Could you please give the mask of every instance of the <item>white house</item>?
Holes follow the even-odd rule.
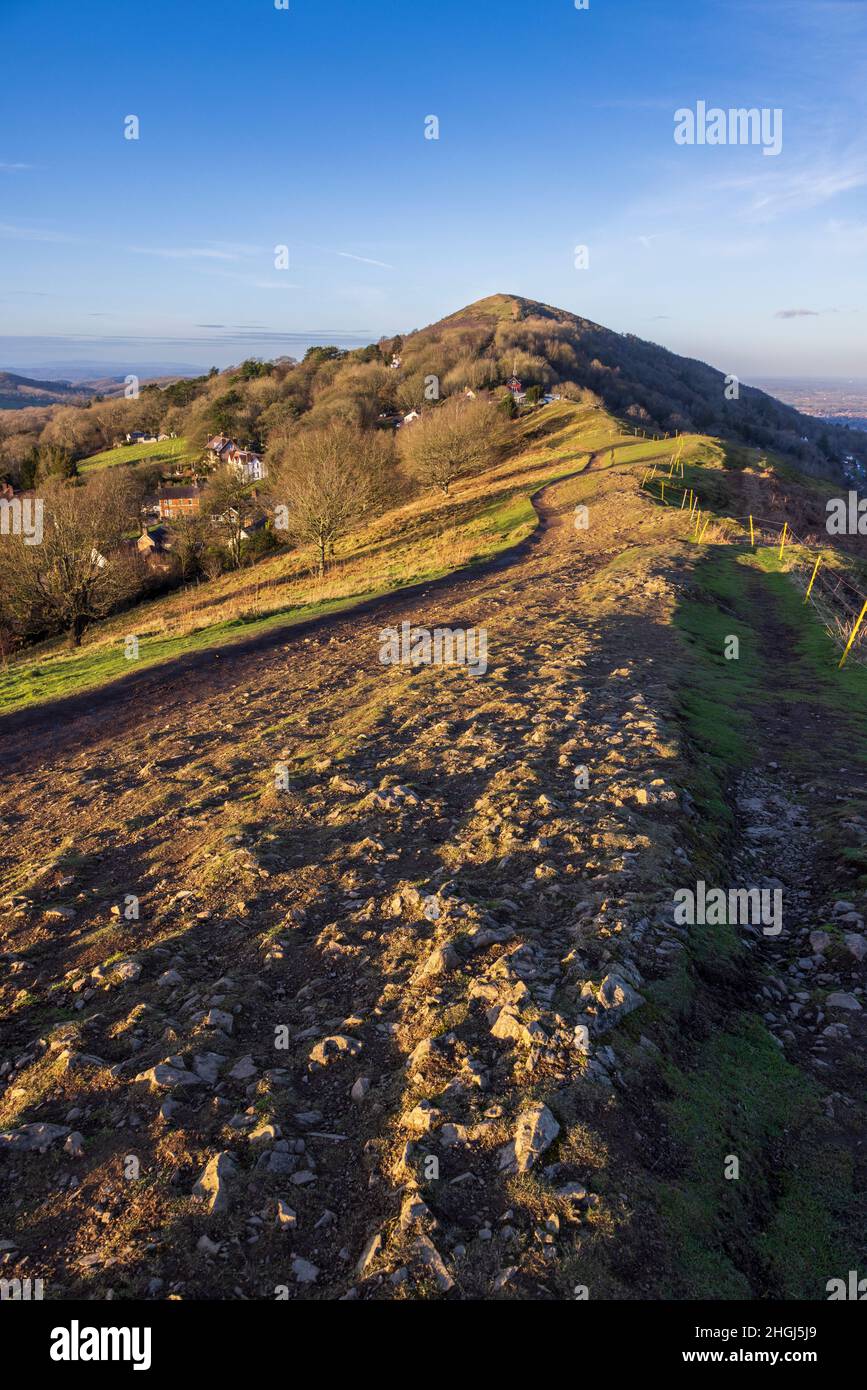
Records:
[[[265,467],[262,459],[254,450],[233,448],[225,453],[225,461],[242,477],[249,483],[261,482],[265,475]]]

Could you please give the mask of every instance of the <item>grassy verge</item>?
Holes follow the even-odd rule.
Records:
[[[826,1279],[855,1265],[857,1240],[851,1230],[859,1217],[852,1157],[824,1116],[819,1090],[809,1074],[787,1061],[761,1019],[743,1006],[753,966],[735,940],[710,940],[704,927],[692,935],[684,964],[686,1005],[679,1018],[665,1017],[665,998],[656,1014],[668,1042],[660,1076],[669,1093],[659,1109],[679,1156],[678,1174],[655,1187],[653,1199],[673,1240],[673,1254],[664,1279],[667,1297],[735,1297],[824,1298]],[[693,589],[675,616],[690,655],[679,710],[692,751],[692,787],[699,813],[695,855],[706,875],[725,862],[732,819],[728,794],[739,769],[774,758],[794,776],[816,775],[816,743],[786,734],[788,704],[792,720],[818,714],[828,737],[822,752],[835,768],[851,746],[853,727],[867,715],[867,674],[860,668],[837,671],[833,643],[790,582],[774,552],[730,547],[713,547],[696,564]],[[726,661],[723,646],[730,634],[740,637],[740,659]],[[732,1159],[738,1161],[740,1177],[730,1177]]]

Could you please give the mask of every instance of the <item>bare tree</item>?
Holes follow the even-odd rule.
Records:
[[[172,530],[172,553],[175,557],[182,579],[187,580],[195,577],[203,567],[203,562],[208,540],[206,520],[200,516],[192,516],[183,518],[174,523]]]
[[[209,479],[202,500],[203,511],[210,516],[223,535],[229,552],[231,567],[237,569],[240,565],[241,540],[246,518],[251,508],[251,488],[243,474],[229,464],[222,464]]]
[[[273,478],[272,491],[277,507],[285,509],[285,526],[292,537],[316,547],[319,575],[324,573],[327,554],[333,553],[335,542],[396,487],[392,436],[379,431],[362,431],[338,422],[325,428],[301,431],[283,443],[277,457],[269,456],[269,467]]]
[[[134,556],[123,543],[136,525],[134,504],[125,477],[112,470],[96,475],[80,488],[55,478],[47,480],[34,504],[41,507],[41,539],[37,535],[0,534],[0,590],[7,619],[17,632],[30,636],[57,629],[68,633],[70,645],[77,648],[87,627],[113,610],[121,600],[133,593],[139,579]]]
[[[457,478],[490,466],[501,457],[507,436],[503,415],[492,402],[455,397],[447,400],[440,406],[423,414],[419,420],[403,427],[400,432],[400,447],[409,472],[429,486],[437,486],[446,496]]]

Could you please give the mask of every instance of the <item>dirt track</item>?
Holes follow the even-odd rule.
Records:
[[[641,1016],[647,983],[667,978],[682,943],[654,914],[680,842],[683,757],[674,713],[682,652],[670,622],[686,560],[659,545],[677,524],[639,499],[634,478],[616,470],[557,483],[540,498],[541,529],[513,562],[326,622],[275,647],[223,654],[188,671],[151,673],[145,685],[51,730],[4,738],[2,870],[18,891],[3,913],[6,1072],[0,1130],[44,1122],[60,1128],[42,1154],[14,1146],[4,1159],[12,1195],[0,1210],[0,1238],[15,1238],[14,1272],[44,1277],[53,1296],[226,1297],[344,1297],[486,1296],[572,1297],[575,1285],[592,1285],[594,1297],[657,1297],[649,1272],[663,1239],[653,1213],[639,1212],[631,1177],[658,1138],[617,1101],[624,1079],[611,1041]],[[489,670],[383,667],[378,656],[384,625],[486,628]],[[590,497],[591,527],[575,530],[574,505]],[[576,790],[576,768],[589,768],[589,788]],[[624,537],[640,549],[623,565]]]

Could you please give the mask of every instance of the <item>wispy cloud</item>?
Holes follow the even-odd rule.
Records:
[[[841,195],[867,186],[867,153],[860,151],[852,153],[833,164],[829,162],[827,152],[814,162],[806,163],[795,169],[763,168],[759,173],[722,181],[717,186],[720,190],[740,192],[746,195],[745,215],[760,221],[772,220],[784,214],[810,210],[834,199]]]
[[[69,243],[75,241],[74,237],[62,232],[42,228],[26,227],[5,223],[0,223],[0,236],[7,238],[30,241],[57,243]]]
[[[335,253],[339,257],[387,269],[394,269],[394,265],[375,259],[341,251]]]
[[[24,162],[6,162],[0,161],[0,172],[15,172],[33,169],[34,165]]]
[[[133,253],[153,256],[173,260],[200,259],[226,261],[236,261],[242,258],[238,252],[222,249],[216,246],[164,248],[158,247],[131,246],[127,249]]]
[[[819,311],[807,309],[789,309],[777,311],[774,317],[778,319],[791,319],[807,317],[819,317]]]

